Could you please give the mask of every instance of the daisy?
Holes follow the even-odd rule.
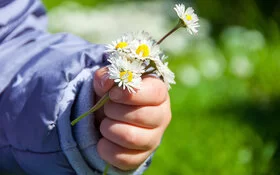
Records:
[[[112,44],[109,44],[105,47],[107,47],[107,52],[116,52],[114,51],[123,52],[128,52],[130,51],[129,47],[130,43],[133,39],[133,35],[132,37],[131,33],[126,33],[128,34],[125,34],[120,38],[115,41],[112,41]]]
[[[197,15],[194,13],[194,9],[192,7],[188,7],[186,10],[185,7],[183,4],[176,4],[174,9],[177,13],[177,14],[183,23],[184,26],[186,27],[190,34],[194,34],[198,33],[198,28],[201,26],[198,23],[199,20]]]
[[[154,61],[156,66],[156,69],[158,70],[155,71],[157,75],[161,77],[167,86],[169,90],[171,88],[170,84],[176,84],[175,79],[174,81],[175,77],[175,76],[173,72],[168,68],[168,63],[162,63],[164,62],[160,61],[163,60],[167,57],[163,56],[162,59],[160,60],[156,60]]]
[[[158,46],[154,40],[143,37],[142,39],[136,39],[131,42],[131,47],[130,45],[131,51],[131,57],[134,57],[141,60],[149,59],[153,60],[154,59],[162,53],[159,46]]]
[[[144,69],[143,62],[139,60],[134,59],[132,62],[131,59],[123,58],[125,57],[118,55],[120,54],[112,54],[110,58],[107,60],[111,63],[108,67],[109,78],[114,80],[114,81],[118,86],[123,88],[123,90],[127,89],[131,94],[131,92],[136,93],[135,89],[139,89],[142,79],[141,77],[144,72]]]

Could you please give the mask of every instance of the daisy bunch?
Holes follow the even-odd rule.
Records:
[[[111,63],[108,67],[109,78],[114,80],[118,86],[123,88],[123,90],[127,89],[130,93],[136,93],[136,90],[140,88],[141,80],[143,75],[152,74],[156,75],[164,81],[169,88],[171,86],[168,84],[175,84],[174,77],[175,79],[174,73],[168,68],[164,62],[166,58],[156,41],[146,32],[142,31],[143,32],[129,33],[124,35],[129,35],[131,40],[126,41],[125,44],[118,38],[119,43],[116,44],[116,40],[107,46],[107,52],[109,52],[109,57],[108,61]],[[127,46],[121,50],[117,47],[121,43]],[[112,49],[114,45],[116,48]]]
[[[194,12],[193,8],[189,7],[187,8],[182,4],[176,4],[174,8],[179,18],[179,21],[175,27],[163,37],[157,41],[151,37],[149,33],[143,31],[139,32],[127,33],[123,35],[118,39],[114,41],[106,46],[106,51],[108,54],[108,62],[111,63],[107,66],[108,70],[109,79],[111,79],[115,82],[115,86],[117,86],[131,93],[137,93],[137,90],[141,88],[142,77],[145,75],[153,75],[159,77],[167,86],[170,90],[170,84],[175,84],[175,75],[168,67],[167,57],[160,48],[160,44],[170,35],[178,29],[182,27],[187,29],[190,34],[197,34],[198,32],[199,25],[197,16]],[[72,126],[85,117],[97,110],[105,104],[109,99],[109,93],[106,93],[91,109],[80,116],[71,122]]]

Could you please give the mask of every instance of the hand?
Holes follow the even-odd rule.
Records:
[[[140,89],[135,93],[130,94],[127,90],[114,86],[114,82],[112,80],[108,79],[107,68],[105,67],[96,71],[94,81],[94,87],[96,94],[99,98],[109,91],[110,101],[105,104],[103,109],[98,110],[95,114],[97,119],[96,122],[100,123],[100,130],[103,136],[103,138],[98,142],[97,149],[100,157],[110,164],[122,170],[131,170],[136,168],[142,164],[159,145],[163,134],[171,119],[171,114],[169,97],[166,85],[159,78],[148,76],[144,78]]]

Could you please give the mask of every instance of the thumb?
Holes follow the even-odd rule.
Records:
[[[99,97],[103,96],[106,92],[110,90],[114,84],[114,81],[110,79],[109,80],[108,68],[106,67],[102,67],[95,72],[93,85],[94,87],[95,92]]]
[[[106,67],[102,67],[95,72],[94,77],[93,85],[95,93],[95,101],[97,102],[100,98],[102,96],[108,91],[109,91],[114,84],[113,80],[109,79],[108,68]],[[101,121],[106,117],[104,113],[104,106],[101,107],[101,108],[96,111],[95,112],[95,125],[98,129],[99,128]]]

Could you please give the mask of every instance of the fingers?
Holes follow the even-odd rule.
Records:
[[[168,91],[166,85],[159,79],[155,77],[150,76],[143,79],[141,87],[136,93],[129,93],[126,89],[124,92],[121,88],[117,87],[114,87],[110,90],[109,95],[111,100],[115,102],[124,104],[133,105],[158,105],[165,101],[167,97]]]
[[[111,89],[114,84],[113,80],[109,79],[108,68],[106,67],[104,67],[99,69],[95,72],[94,81],[93,83],[96,94],[100,97],[104,95],[107,91]]]
[[[103,138],[98,142],[97,149],[97,150],[101,158],[110,164],[122,170],[130,170],[135,169],[146,160],[151,153],[152,152],[134,150],[130,150],[122,147],[110,141],[105,138]]]
[[[110,101],[104,105],[104,112],[107,117],[113,120],[114,120],[127,123],[133,125],[146,128],[152,129],[160,126],[164,123],[166,123],[170,121],[171,115],[169,97],[165,102],[157,106],[134,106],[121,104]]]
[[[100,129],[101,133],[105,138],[118,145],[128,149],[139,150],[153,150],[159,145],[160,141],[163,131],[161,128],[151,129],[144,128],[138,127],[121,122],[109,119],[110,118],[105,118],[102,122],[100,126]]]

